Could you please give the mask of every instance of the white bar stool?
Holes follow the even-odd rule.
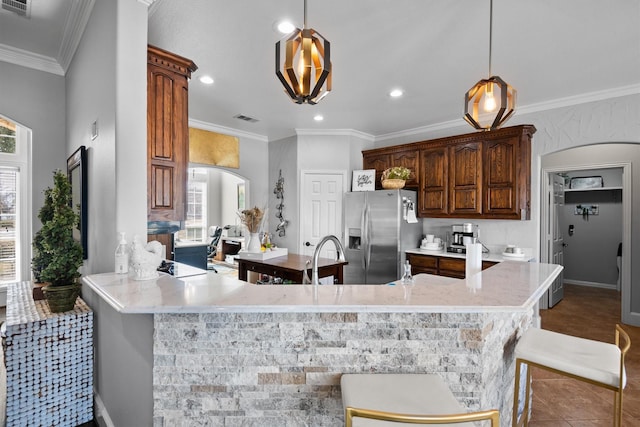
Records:
[[[513,426],[527,426],[529,421],[529,407],[531,384],[531,371],[528,367],[535,366],[559,374],[587,382],[614,391],[614,426],[619,427],[621,423],[623,398],[623,390],[626,384],[626,376],[624,364],[625,355],[629,349],[631,344],[629,336],[620,326],[616,324],[615,339],[615,344],[606,343],[572,336],[536,328],[531,328],[527,330],[517,344],[515,349],[516,365],[513,412],[512,421]],[[519,393],[519,383],[522,363],[527,365],[525,402],[522,420],[518,421]],[[621,334],[625,342],[621,347],[620,339]]]
[[[473,426],[472,421],[489,420],[492,427],[499,427],[499,410],[492,410],[466,413],[448,387],[438,375],[432,374],[343,374],[341,378],[342,399],[345,410],[345,427],[394,427],[407,424],[458,424],[462,426]]]

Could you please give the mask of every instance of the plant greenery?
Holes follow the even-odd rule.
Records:
[[[34,256],[32,260],[32,269],[36,282],[49,282],[53,286],[61,286],[73,284],[80,275],[78,270],[83,262],[83,250],[81,244],[73,238],[73,231],[79,224],[79,215],[71,206],[72,195],[71,190],[71,185],[66,174],[58,170],[54,174],[54,188],[47,188],[44,193],[45,199],[44,204],[40,210],[38,216],[43,226],[35,235],[33,241]]]
[[[384,170],[382,175],[382,179],[398,179],[405,180],[409,179],[411,174],[411,170],[405,167],[399,166],[395,166]]]

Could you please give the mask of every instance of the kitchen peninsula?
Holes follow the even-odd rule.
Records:
[[[126,276],[109,273],[83,277],[83,297],[94,311],[96,322],[96,389],[97,413],[107,413],[114,425],[174,425],[182,423],[241,424],[268,426],[341,426],[343,415],[339,384],[340,375],[349,372],[428,372],[440,374],[465,408],[500,408],[503,425],[510,425],[514,370],[513,349],[520,335],[536,321],[537,302],[563,268],[556,265],[505,261],[465,280],[423,274],[415,276],[414,285],[297,285],[258,286],[212,273],[180,279],[164,275],[150,281],[134,281]]]

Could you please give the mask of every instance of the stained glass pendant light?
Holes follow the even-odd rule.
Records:
[[[497,129],[501,126],[512,116],[515,111],[516,95],[516,90],[508,84],[501,77],[491,75],[492,43],[492,30],[493,0],[490,0],[489,63],[489,78],[480,80],[465,94],[465,98],[464,119],[475,128],[481,130],[492,130]]]
[[[330,42],[313,29],[307,28],[307,1],[304,0],[304,24],[302,29],[296,28],[291,35],[276,43],[276,75],[283,85],[287,93],[296,104],[316,104],[326,96],[331,90],[331,75]]]

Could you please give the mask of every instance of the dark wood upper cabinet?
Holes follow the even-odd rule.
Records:
[[[530,143],[516,137],[491,140],[485,142],[483,155],[485,159],[484,170],[484,212],[491,216],[510,217],[520,219],[522,215],[519,210],[523,209],[527,211],[525,217],[529,219],[530,199]]]
[[[418,212],[423,216],[437,216],[447,214],[448,210],[448,147],[435,147],[420,150],[419,188],[418,207]]]
[[[536,130],[533,125],[522,125],[485,132],[479,132],[371,150],[363,150],[363,164],[366,169],[376,169],[378,181],[383,170],[391,166],[402,165],[417,170],[416,181],[406,188],[418,188],[418,214],[423,217],[481,218],[492,219],[530,219],[531,139]]]
[[[406,180],[405,187],[410,188],[418,188],[419,162],[419,152],[416,148],[412,150],[405,150],[391,154],[391,161],[390,167],[397,166],[402,166],[408,168],[411,172],[410,179]]]
[[[147,69],[147,86],[148,92],[147,117],[148,193],[148,221],[180,221],[185,219],[186,203],[186,178],[188,163],[188,79],[197,68],[193,61],[152,46],[148,46]]]
[[[376,169],[376,189],[381,189],[381,177],[384,170],[396,166],[402,166],[410,169],[412,173],[410,178],[405,182],[405,187],[418,189],[419,161],[419,150],[415,147],[395,146],[387,148],[384,152],[376,152],[379,150],[367,150],[363,151],[363,169]],[[373,152],[370,154],[364,154],[368,152]]]
[[[480,142],[455,144],[449,148],[450,152],[449,183],[450,192],[449,205],[449,214],[455,216],[474,216],[482,213],[482,151]]]
[[[363,157],[363,169],[375,169],[376,173],[375,176],[375,188],[378,189],[382,188],[381,185],[381,180],[382,172],[386,169],[390,167],[391,161],[391,156],[388,152],[383,154],[367,156]]]

